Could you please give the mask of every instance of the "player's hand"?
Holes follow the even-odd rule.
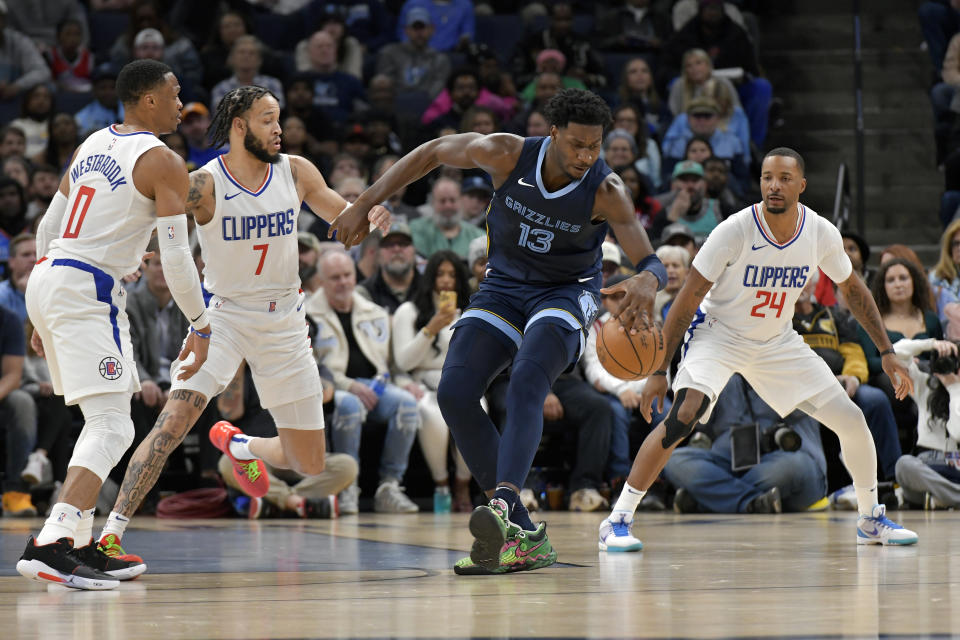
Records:
[[[653,315],[653,306],[658,284],[656,277],[648,271],[643,271],[638,274],[613,286],[601,289],[600,293],[619,301],[618,309],[612,313],[612,317],[619,319],[621,326],[621,330],[628,330],[633,334],[649,329]]]
[[[390,228],[392,219],[392,214],[387,208],[380,205],[376,205],[371,208],[368,214],[368,222],[381,231],[383,235],[387,234]]]
[[[355,203],[349,204],[332,222],[328,231],[328,238],[342,242],[345,248],[357,245],[370,233],[370,222],[368,216],[372,209],[359,204],[360,200]]]
[[[368,386],[359,382],[353,381],[347,390],[357,396],[368,412],[374,409],[378,403],[379,398],[375,392]]]
[[[656,399],[658,413],[663,413],[664,399],[668,388],[666,376],[662,375],[650,375],[647,379],[641,394],[639,404],[639,409],[641,414],[647,423],[652,423],[652,412],[653,400]]]
[[[36,354],[40,357],[45,357],[45,355],[41,337],[40,336],[35,328],[31,336],[31,347]]]
[[[193,376],[200,369],[207,358],[210,338],[200,338],[195,332],[190,331],[182,349],[178,357],[181,361],[186,360],[188,356],[192,353],[194,357],[193,361],[181,367],[180,372],[177,377],[178,380],[186,380]],[[199,330],[202,333],[209,335],[211,332],[210,324]]]
[[[618,397],[622,405],[627,409],[632,410],[640,406],[641,396],[631,390],[627,389],[618,394]]]
[[[891,381],[894,389],[897,400],[904,400],[913,390],[913,384],[909,374],[909,370],[897,358],[894,354],[890,353],[882,357],[881,363],[883,370],[887,375]]]
[[[140,396],[144,405],[148,407],[156,407],[161,401],[163,392],[155,382],[151,380],[146,380],[141,383],[141,389]]]
[[[556,395],[551,392],[549,392],[545,400],[543,410],[544,418],[548,421],[554,421],[562,419],[564,414],[563,406]]]

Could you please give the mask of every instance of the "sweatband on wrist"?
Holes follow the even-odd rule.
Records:
[[[202,339],[210,339],[211,335],[211,332],[205,333],[197,330],[191,326],[190,328],[190,332],[196,335]]]
[[[658,257],[655,253],[651,253],[640,261],[636,266],[636,272],[647,271],[654,275],[658,281],[658,291],[663,290],[667,283],[667,275],[665,267]]]
[[[882,357],[886,355],[896,355],[894,350],[893,348],[889,348],[880,352],[879,355]]]

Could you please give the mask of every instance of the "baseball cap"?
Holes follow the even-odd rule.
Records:
[[[433,23],[430,13],[426,8],[420,7],[414,7],[408,12],[406,18],[406,26],[412,26],[417,23],[422,23],[428,25],[432,25]]]
[[[487,244],[488,240],[486,236],[479,236],[471,241],[468,246],[468,266],[472,268],[476,261],[482,258],[485,258],[487,254]]]
[[[716,100],[706,96],[703,96],[692,99],[686,108],[686,113],[690,115],[705,113],[715,115],[720,113],[720,107]]]
[[[209,116],[209,110],[202,102],[191,102],[183,106],[181,113],[182,119],[186,120],[190,115],[198,115]]]
[[[472,191],[481,191],[488,195],[492,194],[493,190],[490,184],[480,176],[469,176],[463,180],[461,187],[461,193],[466,193]]]
[[[689,227],[681,222],[675,222],[664,228],[661,234],[661,244],[684,244],[691,241],[696,242],[696,239]]]
[[[696,161],[686,160],[676,163],[672,173],[672,179],[676,179],[685,175],[693,175],[701,178],[704,177],[704,171],[702,165]]]
[[[620,248],[614,243],[610,241],[604,241],[601,248],[602,252],[602,262],[613,262],[620,266],[622,260]]]
[[[133,43],[135,47],[140,45],[149,43],[156,44],[163,46],[165,43],[163,36],[157,29],[151,28],[147,28],[138,32]]]
[[[406,237],[412,241],[412,236],[409,225],[405,222],[401,222],[392,222],[388,232],[383,237],[382,241],[385,241],[389,237],[395,235],[401,235]]]
[[[308,231],[300,231],[297,235],[298,244],[309,248],[318,252],[318,254],[321,250],[320,242],[316,235]]]

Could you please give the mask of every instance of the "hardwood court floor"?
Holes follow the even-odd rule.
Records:
[[[470,543],[464,515],[387,516],[366,514],[329,521],[177,521],[137,518],[124,539],[128,550],[146,557],[149,573],[110,592],[76,592],[25,580],[13,569],[30,531],[39,529],[41,520],[2,520],[0,532],[0,638],[99,640],[202,638],[427,637],[753,637],[770,635],[800,637],[927,637],[960,634],[960,512],[911,512],[892,514],[920,534],[920,545],[902,548],[855,545],[855,514],[838,512],[773,516],[639,515],[636,530],[647,546],[641,554],[603,554],[596,547],[597,514],[544,513],[562,564],[544,570],[504,576],[459,577],[450,568]]]

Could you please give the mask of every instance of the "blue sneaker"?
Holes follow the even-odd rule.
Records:
[[[886,506],[879,503],[873,507],[872,516],[859,516],[857,526],[857,544],[907,545],[917,543],[918,537],[916,533],[901,526],[888,519],[885,514]]]
[[[599,541],[598,546],[600,551],[619,552],[633,552],[642,550],[643,546],[642,542],[632,535],[630,531],[632,520],[627,520],[625,514],[620,513],[615,515],[613,514],[601,522],[599,529]]]

